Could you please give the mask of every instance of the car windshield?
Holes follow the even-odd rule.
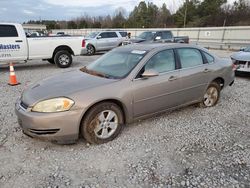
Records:
[[[249,46],[245,48],[244,51],[245,52],[250,52],[250,46]]]
[[[107,78],[114,79],[120,79],[126,77],[140,61],[146,54],[146,51],[138,50],[114,50],[112,51],[107,53],[86,67],[85,67],[81,70],[90,74]]]
[[[145,40],[149,40],[153,39],[155,32],[144,32],[142,33],[137,37]]]
[[[98,34],[100,32],[93,32],[91,33],[85,37],[89,38],[95,38]]]

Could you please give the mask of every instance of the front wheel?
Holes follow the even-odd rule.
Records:
[[[90,109],[83,121],[81,127],[82,125],[81,133],[86,140],[88,142],[94,144],[100,144],[105,143],[112,140],[117,137],[117,136],[120,132],[124,123],[124,120],[122,112],[120,108],[120,107],[113,103],[107,102],[103,103],[101,103],[97,105]]]
[[[221,89],[219,84],[215,82],[212,82],[208,87],[203,97],[203,99],[200,103],[199,106],[202,107],[206,108],[207,107],[211,107],[216,105],[219,99],[220,95],[220,91]]]
[[[70,66],[72,63],[72,58],[71,54],[67,51],[63,50],[64,51],[59,51],[55,54],[54,59],[55,62],[58,67],[62,68],[66,68],[70,67]]]

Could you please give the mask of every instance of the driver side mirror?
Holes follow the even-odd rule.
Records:
[[[99,34],[99,36],[97,36],[97,39],[101,39],[102,38]]]
[[[154,39],[157,40],[161,40],[161,36],[158,36]]]
[[[152,69],[147,69],[149,70],[145,70],[141,76],[143,78],[148,78],[158,76],[159,74],[156,70]]]

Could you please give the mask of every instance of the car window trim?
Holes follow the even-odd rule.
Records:
[[[206,64],[213,64],[215,61],[215,57],[208,53],[202,50],[200,50],[206,61]],[[213,58],[213,62],[209,63],[205,54],[205,53],[212,57]]]
[[[159,74],[160,77],[162,74],[172,72],[180,70],[176,68],[178,67],[177,65],[177,61],[175,52],[174,48],[168,48],[170,49],[166,49],[159,51],[158,51],[152,54],[149,58],[140,68],[135,75],[136,75],[132,80],[142,79],[138,77],[138,75],[141,71],[143,68],[153,56],[163,51],[170,50],[172,50],[174,54],[175,62],[175,70],[168,71],[160,73]]]

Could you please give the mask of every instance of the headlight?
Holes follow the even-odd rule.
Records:
[[[32,109],[32,111],[37,112],[43,112],[47,113],[52,112],[60,112],[69,110],[74,104],[74,101],[70,99],[62,97],[60,98],[56,98],[42,101],[37,103]]]

